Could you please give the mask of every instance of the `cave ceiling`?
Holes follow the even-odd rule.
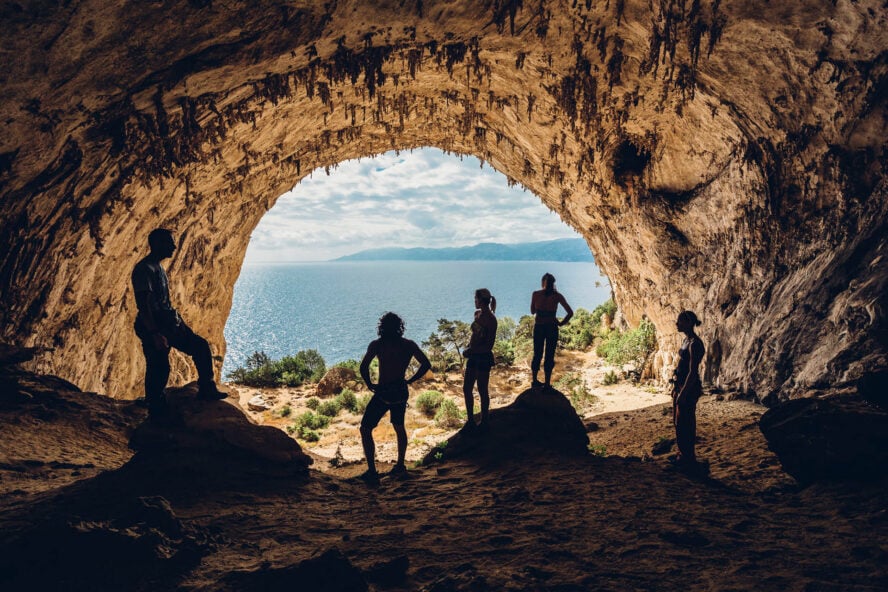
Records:
[[[698,311],[709,350],[704,377],[714,385],[753,393],[761,398],[788,397],[812,388],[845,384],[886,363],[886,132],[888,9],[883,1],[754,1],[704,0],[522,1],[107,1],[5,2],[0,5],[4,67],[0,73],[0,328],[3,341],[44,348],[32,367],[73,381],[83,388],[126,398],[139,396],[143,361],[132,327],[135,312],[128,273],[145,252],[145,236],[153,227],[169,227],[182,241],[171,263],[172,300],[197,332],[207,335],[221,361],[225,346],[222,332],[251,231],[277,198],[313,171],[359,157],[426,146],[476,156],[530,190],[585,237],[631,324],[650,316],[661,340],[656,367],[667,369],[677,342],[673,318],[682,308]],[[189,365],[177,360],[176,379],[191,377]]]

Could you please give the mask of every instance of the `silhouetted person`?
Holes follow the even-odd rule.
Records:
[[[219,391],[214,380],[210,347],[207,341],[193,332],[183,321],[170,302],[168,277],[160,262],[172,255],[176,248],[172,233],[165,229],[155,229],[149,235],[150,254],[136,264],[132,272],[131,278],[138,310],[135,325],[136,334],[140,338],[146,362],[145,395],[150,415],[156,415],[166,410],[165,388],[170,374],[169,353],[170,346],[192,357],[199,375],[199,398],[211,400],[226,398],[227,394]]]
[[[567,324],[573,316],[573,312],[563,295],[555,289],[555,277],[551,274],[547,273],[542,276],[541,285],[543,289],[533,292],[530,309],[535,316],[533,335],[533,357],[531,363],[533,378],[532,386],[536,388],[542,385],[537,378],[544,351],[545,359],[543,363],[546,388],[551,385],[551,376],[555,363],[554,357],[558,340],[558,327]],[[559,304],[564,308],[567,314],[560,322],[556,317]]]
[[[489,395],[488,388],[490,371],[494,364],[493,347],[496,339],[497,327],[497,320],[494,314],[496,307],[496,301],[488,289],[479,289],[475,291],[474,300],[476,309],[471,327],[471,338],[468,346],[462,353],[467,359],[463,387],[467,416],[466,427],[470,429],[475,428],[473,409],[473,389],[476,382],[477,384],[481,407],[481,427],[487,429],[489,416]]]
[[[694,327],[702,324],[692,311],[683,311],[678,316],[676,323],[677,330],[686,336],[679,351],[679,360],[673,374],[673,414],[678,452],[674,462],[693,467],[696,463],[695,447],[696,431],[696,419],[695,415],[697,402],[702,393],[702,385],[698,370],[699,365],[705,353],[705,348],[700,338],[695,334]]]
[[[430,361],[416,343],[403,337],[404,325],[400,317],[389,311],[378,320],[378,338],[370,343],[360,366],[361,377],[374,394],[368,404],[361,422],[360,432],[368,469],[360,478],[370,482],[377,482],[378,475],[375,465],[375,444],[371,433],[386,412],[390,412],[390,419],[397,436],[398,460],[391,473],[406,473],[405,458],[407,443],[407,436],[404,423],[407,401],[409,396],[408,385],[420,379],[431,367]],[[377,384],[373,383],[370,374],[370,365],[374,357],[379,359],[379,380]],[[405,380],[405,373],[413,357],[419,362],[419,367],[412,377]]]

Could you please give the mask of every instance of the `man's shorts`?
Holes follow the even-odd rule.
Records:
[[[406,381],[401,381],[378,386],[364,413],[361,424],[362,429],[372,429],[376,427],[386,412],[390,411],[391,423],[396,426],[403,426],[405,422],[405,415],[409,393]]]

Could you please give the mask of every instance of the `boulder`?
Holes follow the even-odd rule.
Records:
[[[312,462],[295,441],[278,428],[257,425],[238,407],[226,401],[204,401],[196,399],[197,383],[191,383],[184,388],[168,389],[167,396],[169,411],[162,421],[147,421],[136,429],[130,441],[130,447],[144,455],[172,453],[178,455],[185,451],[204,453],[214,456],[236,454],[242,457],[302,469],[307,468]]]
[[[775,452],[786,471],[803,485],[818,481],[855,480],[873,481],[885,478],[888,470],[888,413],[855,396],[839,397],[835,396],[819,399],[801,399],[789,401],[769,410],[761,417],[760,428],[767,440],[770,449]]]
[[[423,460],[428,463],[453,458],[465,457],[523,461],[525,457],[537,454],[569,456],[582,456],[588,453],[588,439],[585,426],[566,397],[555,389],[536,388],[527,390],[520,394],[512,404],[503,408],[490,410],[490,429],[461,430],[447,441],[445,445],[436,447]]]
[[[272,405],[266,400],[262,394],[256,394],[248,400],[247,405],[248,409],[255,412],[261,412],[269,410],[272,408]]]
[[[352,369],[340,366],[331,368],[323,377],[319,382],[316,389],[316,396],[320,398],[326,398],[334,396],[340,393],[348,384],[357,380],[357,375]]]

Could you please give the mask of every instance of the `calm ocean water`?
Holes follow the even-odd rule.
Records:
[[[318,349],[329,365],[350,358],[360,359],[370,341],[376,337],[376,323],[381,314],[391,309],[405,320],[405,336],[420,343],[436,330],[438,318],[456,319],[471,322],[474,309],[474,290],[483,287],[489,288],[497,300],[497,317],[509,316],[516,320],[529,312],[531,291],[539,289],[541,276],[548,271],[557,277],[557,286],[574,309],[581,307],[591,309],[609,299],[610,290],[595,263],[468,261],[418,262],[410,261],[378,261],[374,262],[333,262],[263,265],[255,264],[244,266],[235,287],[232,309],[225,328],[227,351],[223,367],[223,377],[242,363],[253,351],[262,350],[275,359],[306,349]],[[596,288],[596,281],[606,285]]]

